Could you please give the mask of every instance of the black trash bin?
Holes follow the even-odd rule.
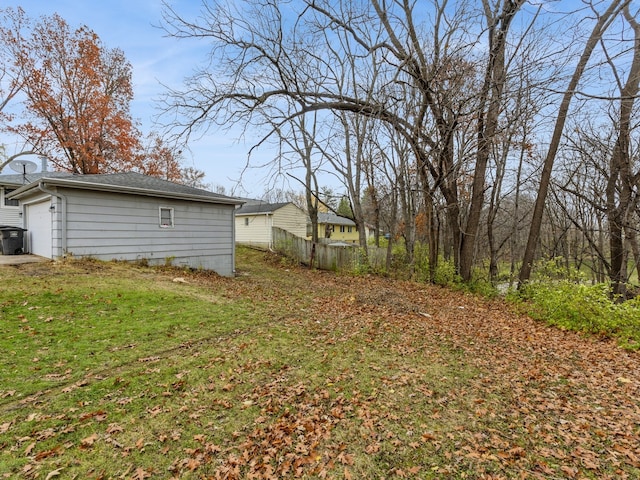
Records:
[[[15,255],[23,253],[24,245],[24,235],[25,229],[19,227],[5,226],[0,226],[0,253],[4,255]]]

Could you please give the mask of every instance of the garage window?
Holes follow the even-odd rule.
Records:
[[[160,221],[160,228],[174,228],[174,209],[166,207],[160,207],[159,217]]]

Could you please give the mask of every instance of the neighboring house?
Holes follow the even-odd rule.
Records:
[[[18,187],[11,184],[2,184],[0,187],[0,225],[17,227],[22,225],[22,220],[20,216],[19,200],[10,199],[6,197]]]
[[[273,244],[272,227],[278,227],[300,237],[305,238],[307,231],[308,216],[303,210],[291,203],[266,203],[249,201],[235,212],[236,237],[236,243],[262,248],[272,248]]]
[[[17,189],[28,183],[35,181],[46,175],[55,177],[60,176],[69,176],[73,174],[58,172],[46,172],[33,173],[25,175],[19,174],[0,175],[0,226],[22,227],[22,220],[21,211],[18,199],[9,199],[8,195]]]
[[[339,216],[332,213],[326,213],[318,212],[318,238],[328,238],[332,241],[351,243],[359,243],[359,237],[357,227],[354,221],[348,218]],[[312,235],[306,235],[310,238]]]
[[[211,270],[228,277],[235,272],[234,212],[241,200],[135,173],[116,174],[56,176],[48,174],[29,184],[18,188],[9,195],[9,200],[19,200],[22,225],[25,229],[27,251],[50,259],[60,259],[68,255],[106,260],[144,261],[152,264],[169,264]]]

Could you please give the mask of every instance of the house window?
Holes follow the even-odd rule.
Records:
[[[244,225],[247,226],[249,225],[249,219],[247,216],[244,220]]]
[[[160,228],[174,228],[174,208],[160,207],[159,213],[160,221]]]
[[[340,231],[341,233],[345,233],[345,231],[346,227],[343,225],[340,226]]]
[[[348,233],[352,233],[352,226],[348,226]]]
[[[19,206],[19,201],[16,199],[6,199],[7,195],[14,191],[14,189],[4,189],[4,205],[7,206]]]

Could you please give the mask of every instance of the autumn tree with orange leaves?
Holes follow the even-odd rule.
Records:
[[[167,148],[151,141],[148,147],[141,146],[140,133],[130,115],[130,103],[133,97],[132,68],[122,51],[105,47],[95,32],[85,26],[73,29],[57,14],[42,18],[37,22],[31,21],[22,9],[1,11],[0,41],[16,82],[20,82],[23,106],[20,116],[4,114],[2,121],[5,130],[21,137],[35,152],[48,157],[56,169],[81,174],[109,173],[124,171],[136,171],[172,180],[180,180],[179,159]]]

